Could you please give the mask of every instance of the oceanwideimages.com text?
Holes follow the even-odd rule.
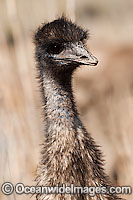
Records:
[[[9,182],[5,182],[1,187],[1,192],[2,190],[3,194],[8,195],[12,194],[14,192],[17,194],[21,195],[22,194],[88,194],[93,197],[94,196],[97,194],[109,194],[107,193],[114,194],[130,194],[132,193],[132,189],[131,186],[120,186],[114,187],[114,186],[106,188],[107,187],[95,187],[89,186],[91,187],[86,187],[76,186],[72,184],[70,186],[66,186],[64,183],[61,187],[57,184],[56,186],[26,186],[22,183],[18,183],[15,185]]]

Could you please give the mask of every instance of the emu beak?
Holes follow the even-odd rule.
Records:
[[[71,44],[71,46],[66,48],[63,52],[59,54],[57,59],[60,60],[64,61],[66,63],[76,63],[80,65],[84,65],[95,66],[99,63],[98,62],[97,58],[92,55],[84,46],[83,44]]]
[[[74,61],[78,63],[84,65],[95,66],[99,63],[98,62],[97,58],[92,55],[91,53],[86,50],[85,50],[82,55],[78,56],[80,57],[77,56],[77,57]]]
[[[98,63],[98,62],[97,58],[92,55],[83,45],[74,45],[73,50],[74,55],[75,53],[75,57],[73,54],[73,61],[78,63],[84,65],[96,66]]]

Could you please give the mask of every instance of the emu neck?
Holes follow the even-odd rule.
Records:
[[[59,137],[60,134],[67,134],[71,130],[73,129],[74,123],[74,118],[76,111],[73,100],[71,84],[71,76],[67,74],[64,77],[63,73],[62,76],[48,73],[44,73],[43,76],[43,87],[44,103],[45,107],[46,123],[46,131],[48,135],[51,139],[52,134],[55,138]]]

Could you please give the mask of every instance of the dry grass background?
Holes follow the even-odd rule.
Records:
[[[37,0],[39,1],[31,0],[0,0],[0,185],[5,181],[9,181],[13,183],[22,182],[26,185],[30,184],[34,184],[34,174],[39,159],[40,145],[43,135],[43,124],[41,119],[40,102],[38,89],[35,78],[36,74],[35,70],[34,53],[34,48],[32,42],[33,31],[42,23],[54,19],[64,13],[85,28],[89,28],[91,37],[88,44],[92,52],[99,60],[99,64],[97,68],[82,67],[75,73],[74,84],[74,90],[78,106],[83,120],[89,132],[91,132],[97,143],[101,145],[105,156],[106,164],[106,170],[110,175],[114,183],[121,185],[129,185],[133,186],[133,89],[133,26],[132,22],[133,18],[133,0],[114,0],[110,1],[102,0]],[[0,200],[29,199],[26,195],[21,196],[17,195],[6,196],[0,193]],[[133,196],[129,195],[124,198],[132,200]]]

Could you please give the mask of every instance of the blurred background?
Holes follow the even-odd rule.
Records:
[[[41,144],[43,139],[43,118],[41,112],[41,103],[38,85],[36,79],[36,73],[34,55],[34,46],[32,42],[32,38],[35,30],[41,23],[50,21],[64,14],[71,19],[86,29],[90,29],[90,38],[88,42],[89,50],[98,58],[99,62],[98,67],[94,68],[90,68],[86,66],[82,67],[76,71],[73,82],[74,92],[78,108],[82,119],[87,129],[92,135],[101,147],[104,154],[106,171],[110,176],[114,184],[121,185],[129,185],[133,186],[133,94],[133,0],[114,0],[110,1],[104,0],[31,0],[0,0],[0,186],[4,181],[9,181],[14,184],[21,182],[27,185],[35,185],[34,181],[36,168],[40,157]],[[29,199],[29,195],[16,195],[6,196],[0,193],[0,200],[25,200]],[[133,200],[133,195],[127,195],[123,197],[130,200]]]

